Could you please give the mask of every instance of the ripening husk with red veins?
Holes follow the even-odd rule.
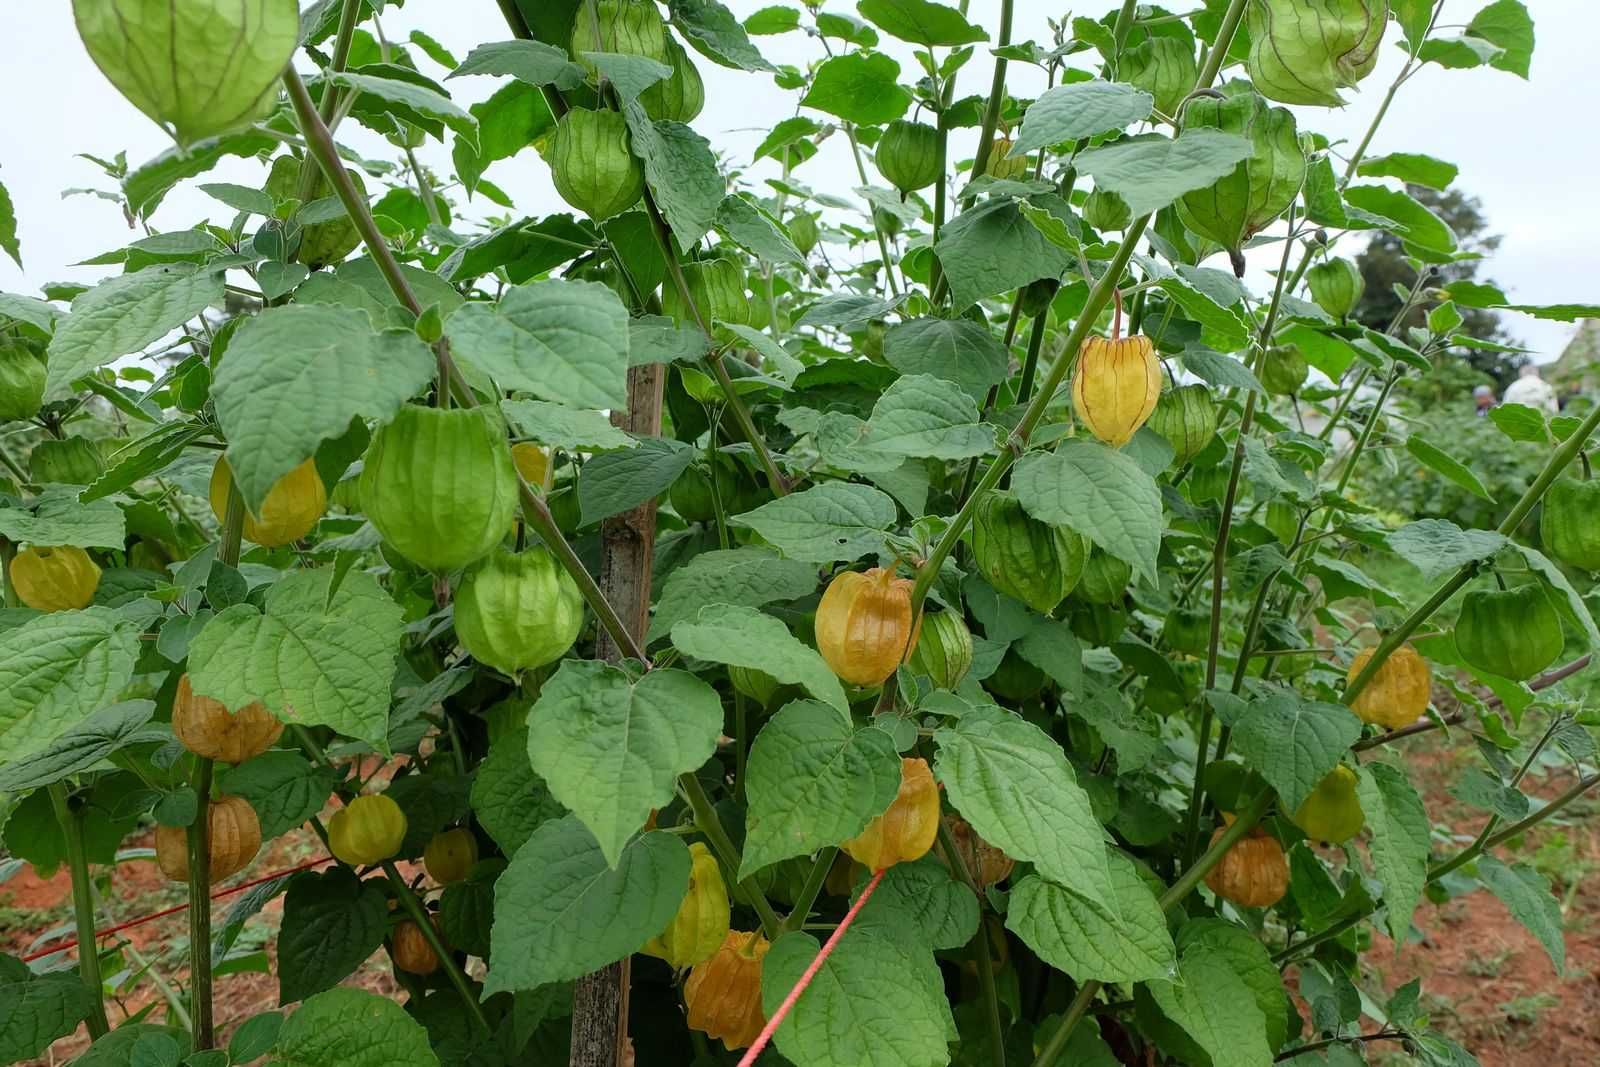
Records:
[[[874,568],[866,572],[844,572],[831,581],[816,610],[816,636],[818,651],[840,679],[858,686],[878,686],[893,673],[905,655],[909,644],[914,644],[910,580],[896,578],[891,570]]]
[[[1431,694],[1431,672],[1427,662],[1411,645],[1402,645],[1394,650],[1349,705],[1364,722],[1378,724],[1390,729],[1400,728],[1416,721],[1427,710]],[[1373,647],[1359,652],[1351,663],[1347,675],[1347,685],[1360,675],[1376,651]]]
[[[840,847],[854,859],[874,871],[919,859],[930,850],[937,833],[940,810],[939,791],[928,764],[920,758],[902,758],[902,778],[896,797],[887,810],[872,820],[861,834],[843,843]]]
[[[1288,887],[1289,870],[1284,851],[1278,841],[1258,827],[1233,845],[1218,864],[1206,874],[1205,883],[1216,895],[1243,907],[1270,907],[1283,897]],[[1217,829],[1212,838],[1213,846],[1233,821],[1232,814],[1224,814],[1225,826]]]
[[[203,757],[231,764],[239,764],[269,749],[282,734],[285,725],[258,700],[232,712],[220,701],[194,693],[188,673],[180,677],[173,704],[172,725],[174,734],[186,749]]]
[[[218,796],[208,805],[209,880],[214,883],[236,874],[250,864],[259,850],[262,840],[259,819],[250,803],[239,796]],[[188,880],[190,871],[186,827],[157,826],[155,834],[155,848],[158,865],[169,881],[183,882]]]
[[[1151,415],[1161,395],[1161,373],[1152,342],[1143,336],[1119,339],[1089,338],[1083,345],[1072,377],[1072,399],[1076,415],[1095,437],[1116,449],[1126,444]]]
[[[708,959],[694,966],[683,988],[688,1026],[722,1042],[729,1051],[746,1047],[752,1043],[767,1023],[762,1007],[761,980],[764,957],[772,946],[760,932],[730,931],[717,951]]]

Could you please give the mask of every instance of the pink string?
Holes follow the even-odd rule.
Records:
[[[813,960],[787,995],[762,1031],[739,1062],[738,1067],[751,1067],[770,1040],[783,1020],[824,964],[838,942],[877,887],[888,868],[877,871]]]

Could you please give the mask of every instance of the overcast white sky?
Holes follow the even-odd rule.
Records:
[[[1600,219],[1594,200],[1600,155],[1590,107],[1600,86],[1594,51],[1600,16],[1591,0],[1531,0],[1537,38],[1531,81],[1493,70],[1449,71],[1432,66],[1407,83],[1371,151],[1422,151],[1460,165],[1459,187],[1481,197],[1493,230],[1505,236],[1501,251],[1483,270],[1516,300],[1529,303],[1594,302],[1600,295],[1596,272]],[[139,236],[125,230],[115,205],[97,199],[59,196],[63,188],[107,183],[77,151],[108,157],[123,149],[135,164],[158,154],[169,146],[164,134],[122,99],[91,63],[75,34],[68,0],[0,4],[0,39],[11,42],[0,70],[0,176],[17,204],[25,272],[0,255],[0,290],[34,294],[47,280],[91,281],[105,269],[70,266]],[[723,70],[703,61],[709,104],[694,125],[737,163],[745,163],[768,127],[795,111],[795,95],[778,89],[769,76]],[[420,27],[462,58],[475,44],[509,37],[496,4],[488,0],[411,0],[384,18],[386,35],[397,42]],[[1382,63],[1345,110],[1299,108],[1301,126],[1354,142],[1364,130],[1400,60],[1393,26]],[[564,210],[535,152],[495,164],[487,174],[530,215]],[[795,176],[816,188],[844,193],[858,182],[842,138],[832,138]],[[152,222],[157,229],[181,228],[206,215],[226,223],[228,210],[190,187],[170,195]],[[1508,327],[1544,361],[1556,357],[1574,327],[1508,314]],[[1048,41],[1046,18],[1063,16],[1068,7],[1053,0],[1020,0],[1014,39]],[[771,61],[803,64],[816,55],[818,46],[799,32],[755,40]],[[498,86],[497,79],[467,77],[448,84],[462,105],[482,100]],[[962,93],[987,90],[993,60],[984,52],[962,73]],[[1021,97],[1043,89],[1042,72],[1013,63],[1009,88]],[[209,179],[259,183],[264,177],[256,166],[232,160]],[[1487,0],[1448,0],[1442,22],[1464,25]],[[972,19],[993,28],[999,0],[972,0]],[[430,144],[422,156],[439,170],[450,172],[448,147]],[[340,131],[370,155],[383,153],[383,143],[356,135],[353,122]],[[774,0],[726,0],[741,18]],[[970,157],[969,130],[958,138],[953,156]],[[439,79],[446,73],[417,52],[420,68]],[[914,61],[886,40],[913,81]],[[828,9],[853,13],[853,2],[830,0]],[[777,172],[769,161],[751,172],[757,179]],[[1092,2],[1075,13],[1095,14],[1099,5]],[[480,200],[468,215],[494,207]]]

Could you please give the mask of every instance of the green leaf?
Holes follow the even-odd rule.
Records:
[[[1442,449],[1429,442],[1419,434],[1413,434],[1407,439],[1406,448],[1419,462],[1481,499],[1493,502],[1494,498],[1472,470]]]
[[[628,841],[611,867],[593,835],[572,815],[542,825],[515,854],[496,885],[495,918],[491,933],[491,967],[484,986],[485,996],[502,991],[523,990],[584,975],[635,952],[670,923],[687,891],[691,864],[688,848],[679,837],[654,830]]]
[[[809,855],[824,846],[839,844],[857,835],[895,800],[901,781],[901,762],[891,733],[874,726],[857,728],[837,709],[816,701],[802,700],[791,703],[771,718],[758,734],[750,750],[746,784],[749,806],[740,880],[766,866],[794,856]]]
[[[871,1064],[875,1067],[941,1067],[950,1060],[946,1032],[951,1021],[942,978],[929,948],[896,936],[886,927],[856,924],[838,944],[774,1034],[777,1050],[797,1064]],[[819,952],[820,944],[809,934],[794,931],[776,940],[762,963],[762,997],[765,1013],[770,1017]]]
[[[1009,369],[1009,355],[990,330],[965,318],[948,319],[930,316],[902,322],[888,328],[883,339],[884,360],[903,375],[925,375],[958,385],[974,402],[983,402],[991,388],[1005,379]]]
[[[1064,525],[1083,534],[1110,554],[1124,560],[1153,581],[1163,525],[1161,498],[1153,478],[1128,457],[1094,441],[1072,440],[1062,442],[1053,452],[1033,452],[1019,460],[1012,475],[1017,498],[1032,517],[1053,525]]]
[[[0,536],[15,542],[49,546],[68,545],[122,549],[125,538],[125,517],[121,507],[109,500],[97,500],[81,504],[77,499],[80,490],[74,486],[51,486],[35,499],[31,509],[0,507]]]
[[[1510,914],[1536,937],[1550,956],[1558,978],[1565,972],[1564,920],[1560,903],[1552,891],[1549,879],[1526,863],[1518,862],[1508,866],[1487,852],[1476,861],[1478,877],[1505,905]]]
[[[901,376],[879,397],[868,423],[869,431],[862,446],[877,452],[909,457],[955,460],[985,455],[995,449],[995,429],[980,423],[977,402],[957,386],[928,375]]]
[[[1005,924],[1046,962],[1078,981],[1129,982],[1168,978],[1176,973],[1177,957],[1161,908],[1131,859],[1116,849],[1107,852],[1120,918],[1116,923],[1074,893],[1037,875],[1028,875],[1012,888]]]
[[[900,303],[900,299],[881,299],[874,296],[847,292],[827,295],[813,302],[795,324],[795,328],[823,326],[832,326],[846,332],[854,332],[868,325],[871,321],[882,318],[895,310]]]
[[[883,547],[885,533],[894,525],[898,513],[889,495],[868,486],[843,482],[825,482],[810,489],[782,497],[731,519],[732,524],[752,529],[785,556],[814,564],[853,560]]]
[[[139,218],[148,219],[160,205],[165,196],[180,180],[211,171],[224,156],[249,157],[276,149],[279,143],[273,138],[252,131],[225,136],[193,145],[172,148],[130,172],[121,184],[130,211]]]
[[[478,126],[476,118],[435,89],[396,77],[386,77],[375,74],[344,71],[325,75],[330,84],[354,90],[363,96],[371,96],[382,102],[382,107],[397,119],[425,129],[442,122],[460,138],[472,144],[477,144]]]
[[[395,316],[410,315],[399,310],[401,306],[376,262],[367,256],[341,263],[333,272],[319,271],[295,292],[296,303],[344,304],[364,309],[373,320],[376,328],[381,329],[395,321]],[[423,308],[438,304],[441,314],[449,317],[465,300],[447,280],[429,270],[402,264],[401,273]]]
[[[1093,178],[1096,186],[1121,194],[1135,216],[1151,213],[1193,190],[1205,188],[1232,172],[1238,163],[1249,157],[1253,148],[1247,139],[1214,129],[1200,128],[1188,130],[1172,140],[1156,135],[1145,135],[1107,146],[1085,150],[1077,155],[1077,170]]]
[[[627,107],[624,112],[631,135],[633,152],[643,161],[647,184],[663,216],[669,225],[678,249],[686,253],[715,226],[726,191],[726,183],[708,141],[685,124],[666,121],[652,123],[638,104]]]
[[[1514,441],[1544,444],[1551,440],[1544,413],[1530,406],[1515,403],[1497,405],[1489,410],[1488,417],[1502,433]]]
[[[367,316],[355,309],[326,306],[287,306],[267,309],[245,323],[233,336],[211,386],[217,417],[228,442],[228,464],[248,508],[258,512],[274,483],[313,455],[323,442],[345,433],[354,417],[387,423],[407,400],[425,388],[437,372],[434,357],[413,331],[397,329],[375,332]]]
[[[730,240],[739,245],[763,262],[773,264],[792,263],[804,266],[805,258],[794,245],[793,241],[773,217],[747,197],[735,194],[724,198],[718,210],[716,222],[716,229]]]
[[[1386,537],[1388,547],[1422,572],[1424,578],[1429,579],[1468,563],[1488,558],[1510,544],[1504,536],[1490,530],[1463,530],[1448,520],[1425,519],[1407,524]]]
[[[285,897],[279,940],[279,1004],[286,1005],[337,986],[381,946],[388,927],[388,900],[378,881],[361,881],[350,869],[335,867],[324,872],[303,872],[292,878]]]
[[[271,1067],[439,1067],[439,1060],[431,1048],[426,1030],[397,1002],[360,989],[339,986],[310,998],[282,1024]]]
[[[1423,185],[1438,190],[1444,190],[1453,182],[1460,169],[1455,165],[1428,155],[1416,153],[1392,153],[1386,155],[1370,157],[1360,163],[1357,173],[1361,176],[1395,177],[1409,184]]]
[[[507,855],[514,853],[538,827],[565,814],[565,809],[550,796],[548,787],[532,769],[528,755],[527,734],[525,729],[506,734],[491,743],[488,755],[478,767],[473,780],[470,798],[473,813],[482,827]]]
[[[1529,801],[1526,795],[1476,766],[1469,767],[1450,791],[1451,795],[1465,803],[1496,814],[1509,821],[1517,821],[1528,815]]]
[[[1179,964],[1178,982],[1151,982],[1145,987],[1166,1016],[1178,1024],[1206,1052],[1213,1067],[1270,1067],[1274,1059],[1266,1037],[1266,1020],[1249,986],[1234,972],[1227,958],[1198,944],[1184,953]]]
[[[1498,305],[1538,319],[1566,322],[1573,322],[1579,319],[1593,319],[1600,318],[1600,304],[1574,304],[1540,305],[1508,304]]]
[[[1025,217],[1015,201],[1005,198],[990,198],[963,211],[942,230],[935,251],[948,277],[955,308],[964,308],[983,299],[1016,289],[1042,278],[1057,278],[1073,267],[1075,260],[1063,249],[1045,237],[1038,228]]]
[[[655,670],[636,680],[622,670],[600,662],[568,659],[547,683],[528,715],[528,749],[531,767],[546,781],[552,795],[579,818],[595,837],[606,860],[616,865],[630,837],[644,825],[652,809],[664,807],[673,799],[675,778],[701,766],[714,753],[723,722],[721,700],[706,682],[682,670]]]
[[[32,974],[27,965],[14,957],[0,954],[0,1062],[13,1063],[33,1059],[45,1053],[54,1041],[73,1032],[94,1008],[94,997],[75,972],[65,971],[39,975]]]
[[[54,330],[57,320],[66,317],[66,313],[61,311],[46,301],[27,295],[0,292],[0,317],[26,322],[49,334]]]
[[[53,741],[114,700],[131,678],[139,655],[140,624],[112,609],[92,606],[81,610],[44,614],[0,633],[0,749],[10,764],[46,749]]]
[[[852,52],[826,60],[817,68],[810,89],[800,103],[859,125],[872,126],[885,124],[903,116],[913,100],[911,94],[898,83],[900,65],[887,54],[872,52]]]
[[[672,643],[687,657],[758,670],[786,684],[797,684],[847,717],[849,704],[838,678],[816,651],[793,636],[780,620],[753,607],[712,604],[703,607],[693,621],[678,621],[671,629]]]
[[[49,346],[46,401],[68,395],[73,381],[93,370],[155,342],[223,299],[223,276],[215,268],[190,264],[163,264],[106,279],[73,300],[71,315],[59,323]]]
[[[987,32],[969,22],[959,10],[930,0],[859,0],[857,7],[862,16],[890,35],[904,41],[929,47],[951,47],[987,40]]]
[[[681,620],[692,618],[706,604],[721,604],[760,607],[772,602],[797,599],[813,593],[817,584],[817,568],[802,561],[782,559],[765,549],[749,546],[703,552],[669,574],[662,586],[647,640],[652,641],[667,634]]]
[[[601,52],[583,52],[583,58],[594,64],[598,71],[614,87],[619,99],[619,107],[626,107],[652,86],[672,76],[673,71],[670,66],[644,56],[638,55]]]
[[[134,1055],[140,1045],[165,1049],[168,1056],[174,1051],[181,1057],[192,1047],[188,1035],[181,1031],[155,1024],[127,1022],[97,1041],[84,1053],[72,1061],[73,1067],[131,1067]],[[297,1063],[286,1067],[301,1067]],[[279,1067],[276,1060],[273,1067]]]
[[[222,774],[218,784],[224,794],[242,796],[249,802],[259,818],[263,839],[270,840],[300,826],[322,810],[335,786],[335,775],[329,770],[312,764],[297,752],[274,749],[256,756]]]
[[[1395,941],[1406,938],[1412,914],[1426,882],[1430,845],[1430,825],[1422,800],[1400,769],[1382,762],[1371,762],[1359,768],[1358,796],[1372,834],[1370,851],[1374,872],[1382,883],[1387,927]]]
[[[977,898],[936,855],[930,853],[915,861],[898,863],[887,870],[877,889],[858,915],[858,922],[884,926],[937,950],[955,950],[967,944],[977,932],[980,918]],[[853,895],[858,898],[867,876],[863,875]]]
[[[1112,918],[1118,916],[1117,892],[1109,870],[1101,827],[1060,746],[1035,725],[993,706],[975,708],[935,733],[937,752],[934,769],[952,804],[982,838],[1014,858],[1032,862],[1042,876],[1074,892]]]
[[[1153,96],[1128,84],[1092,80],[1058,86],[1043,93],[1027,109],[1020,132],[1009,154],[1015,157],[1031,151],[1124,128],[1149,116],[1153,107]]]
[[[1250,335],[1251,327],[1239,312],[1222,304],[1182,278],[1175,276],[1162,279],[1158,285],[1188,316],[1208,331],[1208,340],[1229,351],[1244,347]]]
[[[518,435],[528,438],[546,447],[575,452],[599,452],[634,448],[638,442],[628,434],[612,425],[609,419],[601,412],[578,410],[554,403],[537,400],[506,400],[501,402],[501,408]]]
[[[391,688],[403,625],[402,610],[371,574],[351,571],[330,598],[333,569],[292,571],[271,587],[261,609],[247,603],[234,605],[212,618],[190,643],[189,672],[195,693],[222,701],[232,711],[258,700],[287,723],[325,725],[386,753]]]
[[[1558,566],[1537,549],[1513,541],[1508,546],[1521,555],[1526,565],[1546,583],[1554,594],[1552,598],[1559,610],[1585,637],[1591,650],[1600,648],[1600,632],[1585,601]]]
[[[1290,1022],[1290,1008],[1281,974],[1262,942],[1247,929],[1219,919],[1197,918],[1184,923],[1178,934],[1179,951],[1183,954],[1204,953],[1207,957],[1224,961],[1252,992],[1265,1019],[1268,1047],[1276,1051],[1288,1038]]]
[[[1015,649],[1022,658],[1050,676],[1067,696],[1081,695],[1083,686],[1082,644],[1066,622],[1030,615],[1030,628],[1015,644]]]
[[[469,113],[480,123],[476,142],[457,136],[452,147],[452,160],[469,196],[478,189],[483,173],[492,162],[510,158],[523,148],[554,128],[555,121],[539,89],[520,81],[505,84],[487,100],[470,106]],[[515,281],[525,280],[516,276]]]
[[[1251,703],[1241,718],[1234,724],[1234,746],[1247,765],[1262,774],[1278,793],[1286,811],[1296,811],[1316,786],[1339,762],[1344,752],[1360,737],[1362,724],[1355,714],[1342,705],[1305,700],[1292,693],[1275,693]]]
[[[127,745],[149,739],[151,734],[143,729],[154,714],[155,706],[151,700],[137,700],[114,704],[97,712],[53,739],[48,746],[28,757],[5,760],[0,771],[0,793],[18,794],[45,786],[86,770]]]
[[[4,250],[16,264],[19,269],[23,267],[17,231],[17,221],[14,205],[10,194],[4,184],[0,182],[0,249]]]
[[[446,320],[446,332],[459,355],[497,380],[504,389],[528,391],[543,399],[586,409],[625,407],[629,344],[627,311],[613,291],[597,282],[550,279],[508,289],[496,304],[472,302]]]
[[[1534,24],[1523,3],[1518,0],[1498,0],[1477,13],[1468,25],[1466,34],[1489,41],[1502,50],[1489,62],[1492,67],[1510,72],[1527,80],[1534,46]]]
[[[1351,205],[1393,221],[1396,225],[1388,227],[1410,247],[1437,254],[1449,254],[1457,248],[1456,236],[1440,217],[1420,202],[1403,192],[1379,185],[1351,185],[1344,190],[1344,197]]]
[[[512,40],[478,45],[446,79],[472,75],[508,75],[534,86],[551,85],[564,92],[579,88],[585,80],[585,73],[582,67],[570,61],[565,50],[541,41],[525,40]]]
[[[605,453],[595,456],[584,466],[584,475],[577,486],[581,512],[581,525],[588,525],[630,509],[653,499],[666,490],[695,460],[697,449],[673,438],[649,437],[637,442],[636,448]]]
[[[773,35],[792,31],[799,28],[799,12],[794,8],[776,5],[760,9],[745,19],[742,25],[747,33],[754,35]]]
[[[747,71],[774,71],[773,67],[750,42],[742,26],[727,8],[716,0],[671,0],[670,7],[674,24],[697,50],[722,66]]]

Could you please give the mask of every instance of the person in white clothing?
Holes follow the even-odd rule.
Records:
[[[1505,403],[1525,405],[1549,414],[1556,414],[1559,410],[1557,396],[1553,387],[1541,378],[1538,366],[1529,362],[1520,369],[1518,380],[1512,383],[1506,390],[1503,398]]]

